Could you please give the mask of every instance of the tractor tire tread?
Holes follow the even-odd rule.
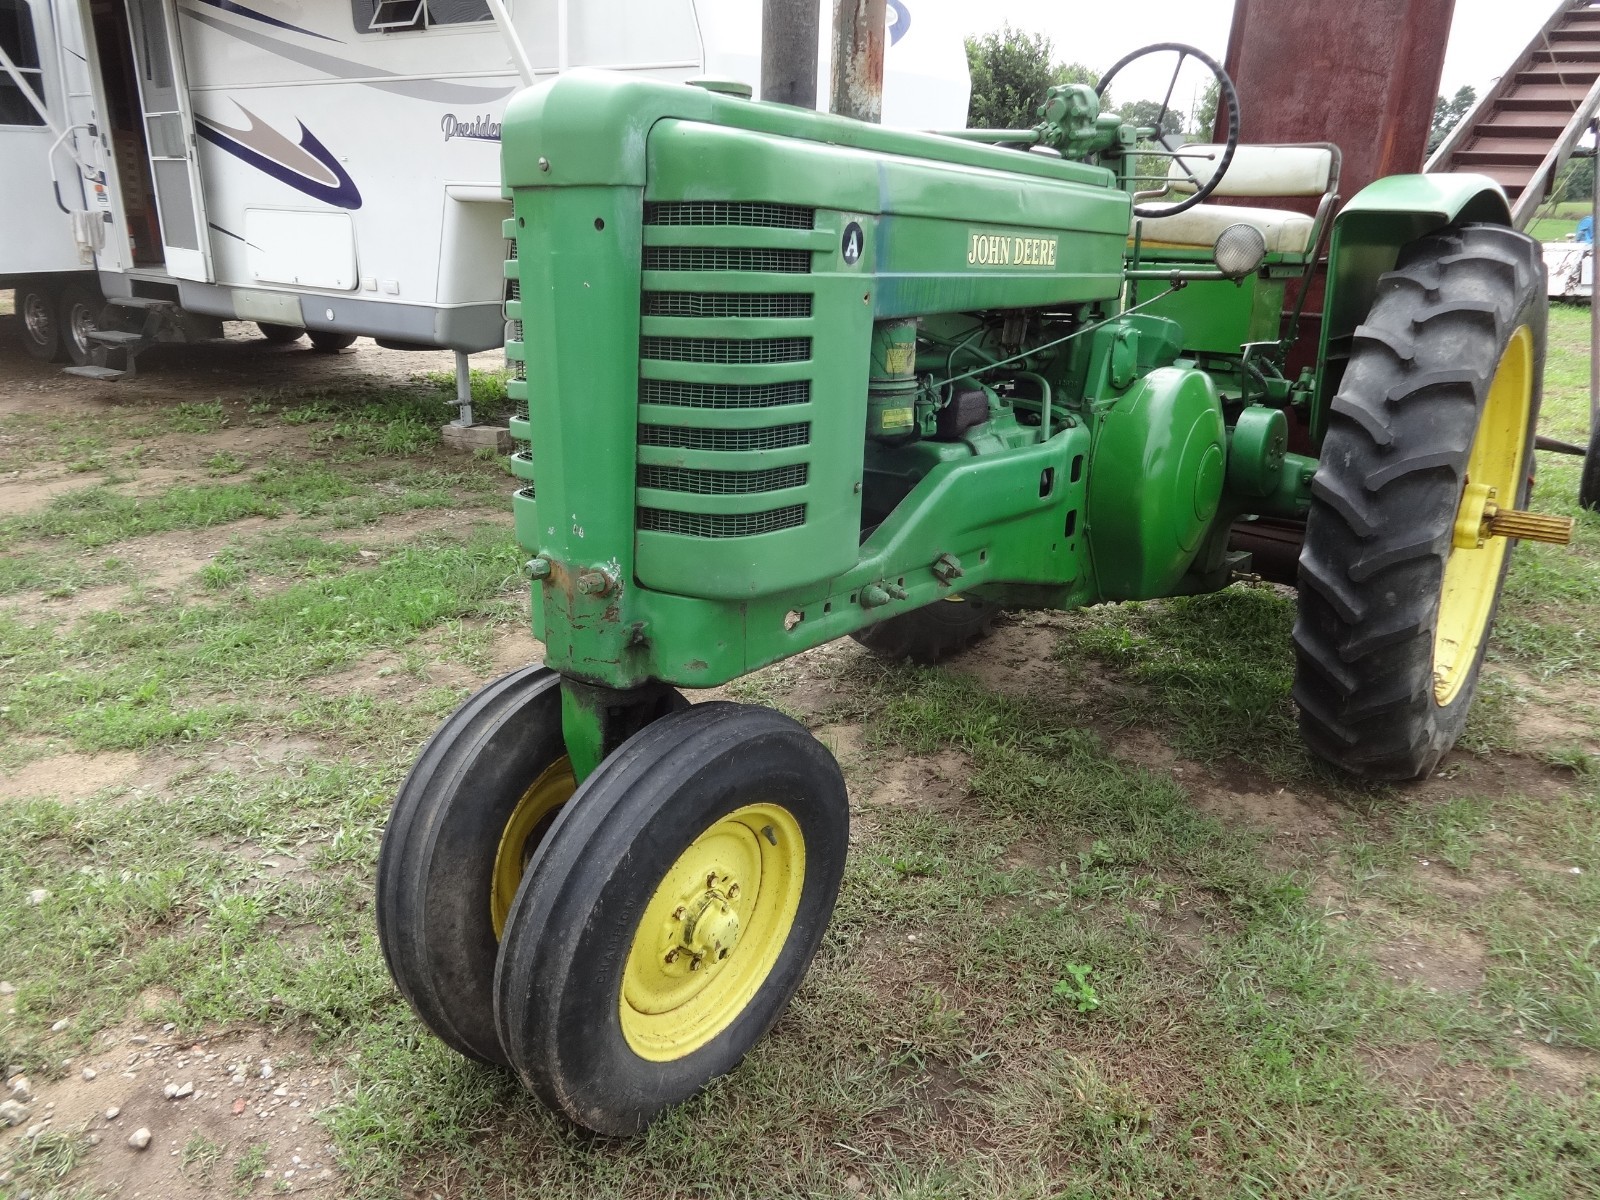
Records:
[[[1358,327],[1346,372],[1330,411],[1300,562],[1300,609],[1292,634],[1298,664],[1294,689],[1303,735],[1314,752],[1353,774],[1376,780],[1409,780],[1428,774],[1459,735],[1476,681],[1476,667],[1450,704],[1437,704],[1433,686],[1433,642],[1439,592],[1466,463],[1480,410],[1505,344],[1521,324],[1534,329],[1536,359],[1542,361],[1544,337],[1542,266],[1537,243],[1501,226],[1464,225],[1422,238],[1402,250],[1395,270],[1380,279],[1371,311]]]

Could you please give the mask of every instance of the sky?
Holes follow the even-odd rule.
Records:
[[[920,0],[920,4],[951,4],[959,7],[967,32],[980,34],[1009,23],[1017,29],[1049,35],[1059,60],[1080,62],[1101,71],[1125,54],[1145,44],[1161,41],[1187,42],[1221,60],[1225,55],[1233,7],[1232,0],[1134,0],[1130,3],[1108,3],[1103,0],[986,0],[979,6],[952,0]],[[1480,90],[1501,75],[1556,8],[1555,0],[1456,0],[1441,86],[1448,95],[1465,83]],[[1150,78],[1131,77],[1118,96],[1159,95],[1170,77],[1172,60],[1168,55]],[[1324,0],[1276,0],[1280,3],[1316,3]]]

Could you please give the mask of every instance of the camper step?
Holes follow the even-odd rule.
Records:
[[[111,381],[122,377],[127,372],[107,367],[89,365],[66,367],[63,373],[85,378],[103,381]]]
[[[105,330],[95,329],[86,331],[84,336],[88,339],[112,347],[126,347],[136,344],[147,344],[153,340],[143,333],[117,330]]]
[[[179,307],[175,301],[164,299],[134,296],[107,298],[106,303],[112,306],[135,309],[175,309]]]

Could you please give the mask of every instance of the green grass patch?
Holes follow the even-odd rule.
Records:
[[[90,614],[67,631],[31,626],[0,615],[0,726],[23,734],[64,736],[85,749],[136,748],[164,741],[207,739],[246,719],[263,684],[301,680],[338,667],[371,650],[404,646],[442,623],[469,617],[504,617],[519,586],[519,555],[502,529],[484,528],[463,539],[434,539],[428,544],[397,549],[370,569],[306,579],[281,590],[256,595],[241,591],[219,601]]]

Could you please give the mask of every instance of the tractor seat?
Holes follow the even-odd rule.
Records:
[[[1143,246],[1210,250],[1225,227],[1242,222],[1251,225],[1263,233],[1268,254],[1303,255],[1312,252],[1338,181],[1339,153],[1329,144],[1297,145],[1240,145],[1215,194],[1232,197],[1322,197],[1317,219],[1289,209],[1203,204],[1169,217],[1141,218]],[[1184,162],[1175,159],[1169,167],[1168,181],[1171,193],[1191,194],[1198,189],[1189,172],[1205,183],[1226,147],[1218,145],[1183,146]]]
[[[1171,217],[1135,219],[1143,222],[1142,245],[1146,248],[1177,248],[1210,250],[1223,230],[1232,224],[1247,223],[1262,232],[1268,254],[1304,254],[1310,252],[1315,222],[1312,217],[1290,210],[1203,204]]]

